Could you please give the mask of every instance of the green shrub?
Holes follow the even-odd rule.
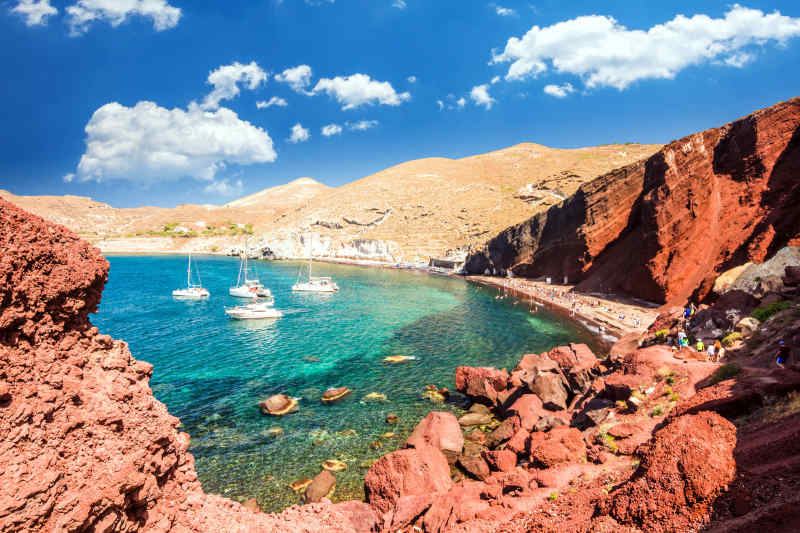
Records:
[[[650,414],[651,417],[655,417],[660,416],[664,414],[664,410],[662,406],[656,406],[652,411]]]
[[[710,379],[710,385],[713,385],[725,380],[733,378],[741,372],[741,368],[737,365],[733,363],[728,363],[718,367]]]
[[[178,223],[176,222],[170,222],[166,224],[165,224],[162,231],[167,232],[173,231],[178,225]]]
[[[548,497],[548,500],[552,502],[557,500],[559,496],[558,492],[553,491],[555,492],[551,492]]]
[[[775,302],[765,305],[760,306],[753,311],[750,316],[762,322],[764,322],[776,314],[787,309],[791,308],[792,304],[791,301],[785,300]]]
[[[665,339],[669,332],[669,330],[667,329],[662,329],[655,332],[655,337],[660,340]]]
[[[598,438],[604,447],[605,446],[611,452],[616,454],[618,450],[614,437],[605,432],[601,432],[598,434]]]
[[[731,347],[734,343],[742,338],[741,332],[732,332],[724,337],[721,341],[722,345],[726,347]]]
[[[669,397],[670,401],[677,402],[679,401],[680,397],[678,393],[672,392]]]

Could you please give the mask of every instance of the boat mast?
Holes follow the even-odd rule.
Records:
[[[310,237],[309,261],[309,283],[311,280],[312,271],[313,249],[313,232]]]
[[[187,288],[191,288],[191,252],[189,252],[188,260],[187,275]]]

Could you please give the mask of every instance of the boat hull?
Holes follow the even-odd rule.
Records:
[[[173,291],[172,294],[173,297],[181,299],[203,299],[207,298],[211,295],[207,290],[203,289],[199,290],[187,289],[179,289]]]

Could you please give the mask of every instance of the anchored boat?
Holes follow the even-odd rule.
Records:
[[[272,307],[270,302],[256,302],[248,304],[225,309],[227,315],[236,320],[257,319],[276,319],[283,316],[282,312]]]
[[[235,297],[253,299],[261,297],[271,297],[271,291],[262,285],[257,278],[249,278],[249,273],[247,253],[247,244],[240,258],[240,267],[236,286],[229,288],[229,294]]]
[[[339,289],[338,285],[329,277],[312,277],[313,251],[313,247],[311,247],[309,252],[308,276],[307,281],[300,281],[300,276],[302,272],[302,267],[298,273],[298,278],[296,283],[292,286],[292,290],[296,292],[307,292],[330,293],[336,293]]]
[[[197,271],[198,284],[192,284],[192,271],[191,252],[188,256],[187,277],[187,287],[184,289],[177,289],[172,292],[173,297],[183,299],[200,299],[207,298],[211,295],[208,290],[202,287],[199,275],[199,271]]]

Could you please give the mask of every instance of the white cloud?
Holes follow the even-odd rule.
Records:
[[[67,7],[68,21],[72,35],[78,35],[84,33],[94,21],[108,21],[114,28],[127,20],[129,16],[140,16],[152,18],[154,30],[160,31],[176,27],[181,16],[181,9],[169,5],[167,0],[79,0],[74,4]]]
[[[443,101],[439,99],[436,102],[439,107],[439,109],[440,111],[444,109],[445,105]]]
[[[305,128],[299,122],[292,127],[290,136],[288,140],[294,144],[307,141],[310,139],[310,134],[309,130]]]
[[[238,196],[243,193],[243,184],[242,180],[238,180],[232,183],[227,179],[215,180],[204,187],[203,192],[210,194],[215,194],[229,197]]]
[[[488,92],[489,84],[483,84],[472,88],[470,92],[470,97],[476,105],[483,106],[488,110],[491,108],[496,101]]]
[[[273,106],[284,107],[288,106],[287,101],[282,98],[276,96],[272,96],[268,101],[260,101],[256,102],[256,108],[261,109],[268,108]]]
[[[130,108],[114,102],[105,105],[96,110],[86,126],[86,150],[79,162],[75,177],[80,181],[101,181],[119,179],[149,183],[186,177],[211,181],[219,170],[229,164],[247,165],[274,161],[277,157],[272,140],[266,131],[238,118],[236,113],[224,107],[214,111],[205,111],[195,104],[190,104],[188,110],[163,108],[153,102],[143,101]]]
[[[516,15],[516,13],[514,9],[504,7],[497,5],[495,7],[496,14],[502,16],[512,16]]]
[[[574,87],[570,83],[566,83],[562,85],[558,85],[550,84],[545,86],[543,90],[545,94],[558,98],[563,98],[567,96],[575,91]]]
[[[304,90],[310,83],[312,72],[311,66],[305,65],[298,65],[298,66],[284,70],[283,72],[274,76],[275,80],[283,83],[287,83],[295,92],[304,92]]]
[[[75,174],[73,173],[68,173],[63,176],[63,178],[62,178],[65,183],[70,183],[74,180],[75,176]]]
[[[405,0],[394,0],[392,4],[392,7],[400,9],[404,9],[408,6],[407,5]]]
[[[11,11],[24,17],[24,23],[28,26],[46,25],[48,17],[58,14],[58,9],[50,5],[50,0],[20,0],[16,6],[11,9]]]
[[[375,127],[380,123],[376,120],[362,120],[352,123],[347,121],[346,125],[350,130],[355,131],[365,131]]]
[[[456,105],[459,109],[463,109],[465,107],[466,103],[466,100],[463,96],[456,101]]]
[[[412,75],[407,78],[407,81],[410,83],[416,83],[417,81],[417,77]]]
[[[323,136],[329,137],[335,135],[341,134],[342,130],[341,126],[337,124],[330,124],[321,128],[321,132]]]
[[[534,26],[521,38],[512,37],[508,41],[503,52],[493,56],[493,63],[511,62],[506,75],[506,80],[517,80],[542,73],[551,68],[557,72],[573,74],[581,77],[587,87],[611,86],[621,90],[640,79],[672,79],[684,68],[710,61],[720,60],[734,67],[743,65],[741,53],[745,47],[762,46],[771,40],[782,44],[791,38],[800,35],[800,19],[783,16],[777,11],[769,14],[735,4],[720,18],[712,18],[706,15],[695,15],[691,17],[680,15],[665,23],[656,25],[646,30],[630,30],[611,17],[594,15],[579,17],[542,28]]]
[[[494,76],[491,80],[490,84],[495,84],[499,82],[501,79],[501,77],[499,76]]]
[[[234,98],[240,94],[239,84],[245,85],[248,89],[253,90],[267,81],[268,75],[253,60],[250,64],[244,65],[238,62],[228,65],[221,66],[209,74],[207,82],[215,88],[205,99],[202,106],[206,109],[218,109],[220,101]]]
[[[732,67],[741,68],[755,59],[755,54],[744,52],[737,52],[726,58],[725,57],[724,64]]]
[[[410,92],[397,93],[390,83],[373,80],[367,75],[358,73],[345,77],[338,76],[332,79],[323,78],[318,81],[311,93],[316,94],[324,92],[330,96],[336,98],[339,103],[343,104],[342,110],[353,109],[363,105],[373,105],[378,104],[396,106],[410,99]]]

